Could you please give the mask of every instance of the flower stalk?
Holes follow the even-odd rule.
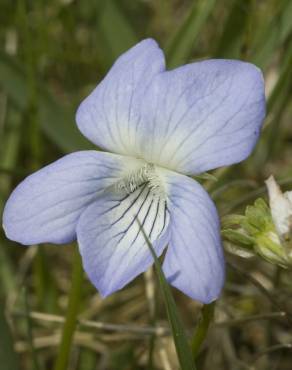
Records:
[[[198,323],[191,341],[191,347],[194,359],[198,356],[199,351],[207,335],[209,327],[212,321],[213,321],[216,301],[213,302],[209,304],[205,304],[202,308],[201,312],[201,316]]]

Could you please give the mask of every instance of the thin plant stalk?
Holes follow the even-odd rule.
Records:
[[[198,324],[196,328],[192,339],[191,344],[192,351],[194,358],[196,358],[205,339],[210,325],[213,320],[214,316],[215,304],[216,300],[213,303],[207,304],[204,305],[201,312],[201,317]]]
[[[72,283],[69,295],[69,299],[66,317],[65,322],[63,328],[61,341],[57,357],[54,368],[54,370],[66,370],[68,366],[69,358],[71,350],[74,334],[76,328],[77,322],[77,318],[79,307],[80,302],[82,285],[83,277],[83,272],[80,255],[76,246],[75,248],[73,262]]]

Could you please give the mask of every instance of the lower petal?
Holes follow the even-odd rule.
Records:
[[[220,236],[220,228],[218,215],[215,207],[212,201],[201,185],[186,176],[175,174],[171,174],[165,178],[168,184],[169,198],[169,208],[171,216],[171,228],[169,245],[163,265],[163,269],[169,282],[174,286],[192,298],[208,304],[219,297],[224,281],[225,272],[225,266]]]
[[[55,243],[68,243],[76,238],[76,225],[81,213],[94,201],[101,190],[110,185],[120,177],[125,157],[94,151],[83,151],[70,154],[36,172],[24,180],[13,192],[7,202],[3,216],[3,227],[8,238],[26,245],[48,242]]]
[[[138,275],[146,270],[153,262],[153,258],[137,221],[138,219],[153,245],[157,255],[161,255],[168,239],[169,213],[164,200],[155,195],[145,182],[130,194],[114,191],[109,191],[104,194],[82,214],[77,229],[77,236],[84,267],[91,281],[104,297],[123,287]]]

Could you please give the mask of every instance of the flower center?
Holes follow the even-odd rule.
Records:
[[[157,171],[153,163],[146,163],[137,170],[131,172],[124,177],[115,184],[115,188],[117,192],[130,194],[140,187],[146,184],[150,190],[152,194],[157,196],[161,199],[166,199],[165,192],[162,180]]]

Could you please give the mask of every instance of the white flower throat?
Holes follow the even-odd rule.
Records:
[[[118,231],[117,236],[121,235],[118,244],[123,240],[127,240],[128,245],[132,246],[139,239],[142,246],[146,241],[136,220],[139,221],[150,241],[153,242],[164,233],[169,224],[170,216],[167,203],[167,198],[163,174],[163,170],[153,164],[142,161],[139,161],[129,166],[120,179],[115,183],[111,189],[115,194],[113,198],[115,203],[110,208],[113,220],[110,227],[115,227],[115,225],[122,225],[123,232]]]
[[[157,196],[162,200],[166,200],[166,194],[162,180],[157,171],[157,169],[153,163],[145,163],[143,166],[136,170],[130,172],[115,184],[115,190],[120,193],[125,193],[130,194],[143,185],[147,183],[147,187],[151,190],[152,195]]]

